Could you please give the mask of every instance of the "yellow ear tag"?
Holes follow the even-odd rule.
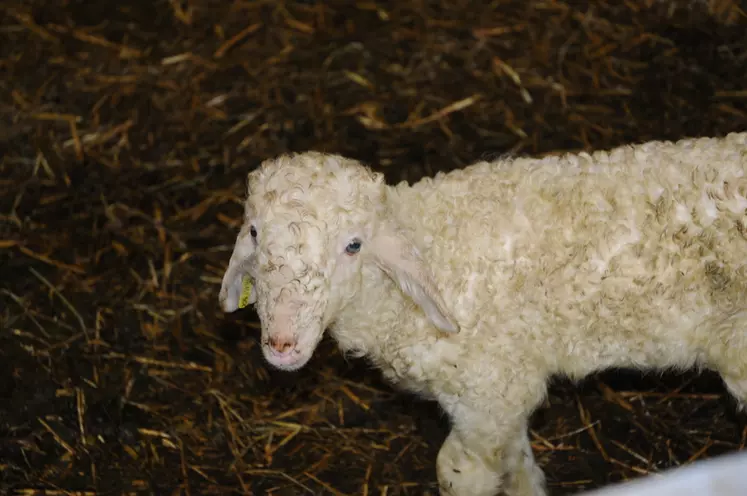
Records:
[[[239,301],[239,308],[245,308],[249,303],[249,299],[251,294],[252,286],[252,282],[250,276],[244,275],[242,282],[242,290]]]

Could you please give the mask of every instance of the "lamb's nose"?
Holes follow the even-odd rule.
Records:
[[[269,340],[269,344],[271,349],[275,354],[280,355],[285,355],[289,353],[294,348],[296,343],[293,339],[284,337],[270,337]]]

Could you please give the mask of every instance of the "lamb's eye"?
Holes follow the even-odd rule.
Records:
[[[252,226],[250,228],[250,235],[254,238],[256,239],[257,235],[256,227]]]
[[[351,255],[355,254],[359,252],[361,247],[361,243],[359,240],[355,239],[347,245],[346,249],[346,253]]]

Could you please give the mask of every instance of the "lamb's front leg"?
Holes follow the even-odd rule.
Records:
[[[436,466],[440,492],[441,496],[495,496],[501,488],[504,477],[500,460],[492,457],[489,451],[497,449],[488,447],[488,443],[475,432],[465,432],[454,427],[440,449],[437,459]],[[497,448],[498,454],[502,450]]]
[[[511,442],[507,447],[507,470],[508,478],[504,491],[509,495],[521,495],[544,496],[546,492],[545,478],[544,473],[536,462],[528,435],[528,427],[525,422],[517,431]]]
[[[456,418],[451,432],[442,446],[437,459],[437,470],[440,492],[443,496],[496,496],[502,490],[507,496],[542,496],[546,495],[544,475],[535,462],[527,434],[526,420],[497,425],[494,418],[487,416],[481,422],[470,416],[469,423]]]

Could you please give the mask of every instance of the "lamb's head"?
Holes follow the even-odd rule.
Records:
[[[357,162],[340,156],[308,152],[268,160],[249,175],[244,221],[222,282],[220,300],[223,311],[232,312],[238,309],[243,277],[248,276],[253,282],[249,304],[254,304],[261,321],[263,354],[270,364],[283,370],[295,370],[304,366],[311,357],[325,330],[359,293],[362,287],[362,265],[372,263],[389,275],[422,309],[435,326],[446,332],[456,332],[457,328],[438,291],[427,266],[412,243],[388,220],[386,186],[382,176]]]

